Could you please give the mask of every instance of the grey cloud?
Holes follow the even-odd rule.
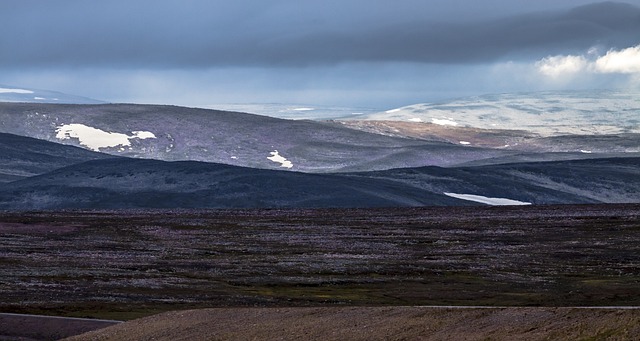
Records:
[[[376,4],[369,1],[329,1],[313,4],[297,1],[244,1],[226,2],[194,0],[176,1],[47,1],[23,0],[0,3],[0,21],[6,29],[0,31],[0,68],[17,67],[104,67],[191,68],[237,66],[308,66],[355,62],[480,63],[507,58],[537,58],[552,54],[581,52],[596,44],[605,47],[625,47],[640,44],[640,8],[632,5],[611,2],[582,6],[569,11],[542,12],[529,15],[517,15],[505,10],[510,16],[497,19],[498,13],[489,11],[478,13],[477,18],[439,17],[431,5],[445,1],[411,1]],[[501,1],[487,1],[496,7]]]

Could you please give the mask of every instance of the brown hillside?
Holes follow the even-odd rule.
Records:
[[[460,309],[423,307],[336,307],[330,308],[227,308],[170,312],[135,320],[70,338],[65,340],[269,340],[492,340],[640,340],[640,310],[626,309],[535,308],[464,308]]]

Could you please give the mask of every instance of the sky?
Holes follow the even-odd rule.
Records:
[[[0,2],[0,84],[35,89],[53,90],[113,102],[172,104],[190,106],[214,106],[218,103],[289,103],[387,109],[407,105],[488,93],[623,88],[640,89],[640,0],[624,0],[620,2],[600,2],[584,0],[380,0],[333,0],[317,1],[295,0],[109,0],[21,0]]]

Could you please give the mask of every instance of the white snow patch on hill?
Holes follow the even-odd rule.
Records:
[[[130,138],[147,139],[152,138],[156,138],[156,137],[153,133],[146,131],[133,131],[133,137]]]
[[[432,118],[431,122],[438,125],[449,126],[457,126],[458,124],[458,123],[450,119],[442,119]]]
[[[445,192],[444,194],[448,196],[464,200],[472,201],[486,204],[491,205],[499,206],[506,205],[531,205],[531,203],[514,200],[510,199],[500,198],[494,198],[477,195],[467,194],[461,194]]]
[[[108,132],[81,124],[67,124],[59,126],[56,130],[56,138],[62,140],[74,138],[78,139],[80,144],[92,150],[98,151],[102,148],[121,146],[131,146],[131,139],[140,139],[157,138],[153,133],[146,131],[134,131],[132,136],[120,133]]]
[[[270,152],[271,156],[266,158],[274,162],[280,163],[281,167],[288,168],[292,168],[293,166],[292,162],[288,160],[284,157],[279,154],[278,150],[274,150],[276,151]]]
[[[0,93],[7,93],[26,94],[33,94],[34,92],[30,90],[20,89],[4,88],[0,88]]]

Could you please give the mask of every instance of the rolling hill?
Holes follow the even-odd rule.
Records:
[[[0,132],[9,133],[78,146],[118,156],[176,161],[188,160],[221,163],[239,166],[269,169],[288,169],[307,172],[363,171],[431,165],[448,166],[482,159],[514,155],[518,152],[464,146],[443,142],[388,136],[355,130],[330,123],[311,121],[287,120],[242,113],[169,106],[122,104],[84,105],[68,105],[17,103],[0,103]]]
[[[71,146],[67,146],[31,138],[9,134],[0,133],[0,183],[13,181],[24,178],[48,172],[52,170],[90,160],[105,158],[111,156],[86,150],[81,148]]]
[[[78,208],[107,209],[132,208],[276,208],[428,206],[489,204],[493,205],[603,203],[640,202],[640,158],[624,158],[509,164],[473,167],[443,168],[435,166],[370,172],[331,174],[317,174],[249,168],[191,161],[171,162],[122,158],[109,158],[84,162],[39,175],[5,184],[0,189],[0,209],[55,209]]]

